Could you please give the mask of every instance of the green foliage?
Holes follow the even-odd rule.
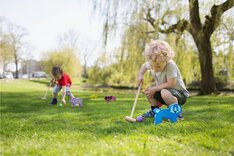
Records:
[[[169,41],[176,53],[175,60],[180,69],[182,75],[186,83],[189,84],[193,82],[205,81],[203,75],[203,80],[201,77],[200,64],[205,63],[201,61],[199,64],[198,53],[197,55],[198,49],[194,43],[194,39],[190,33],[197,34],[199,33],[194,33],[196,29],[192,29],[192,23],[188,26],[184,23],[177,24],[178,21],[190,21],[188,16],[189,8],[194,8],[187,5],[193,1],[183,1],[179,2],[174,0],[148,1],[149,0],[135,1],[129,1],[126,3],[122,0],[117,1],[115,0],[94,0],[95,9],[98,8],[105,13],[104,34],[104,38],[111,37],[111,32],[115,32],[117,28],[123,24],[125,29],[121,29],[123,33],[122,40],[121,50],[116,52],[120,59],[116,59],[116,67],[125,68],[121,70],[118,68],[121,72],[117,74],[110,80],[109,84],[113,83],[113,81],[127,81],[128,84],[131,84],[132,74],[136,74],[139,69],[139,65],[134,64],[134,58],[140,65],[143,61],[142,52],[144,48],[144,44],[147,43],[151,39],[163,39]],[[234,76],[233,46],[233,19],[232,15],[233,9],[228,9],[232,13],[227,13],[219,20],[218,15],[216,20],[213,21],[213,23],[208,20],[210,16],[206,12],[213,6],[224,3],[220,0],[216,1],[196,1],[199,5],[200,9],[198,15],[201,21],[203,27],[209,23],[214,24],[215,32],[212,36],[213,39],[211,41],[213,49],[219,48],[222,49],[222,53],[226,53],[228,51],[228,61],[226,62],[228,73],[228,79],[233,80]],[[218,14],[222,14],[224,10],[220,9]],[[211,71],[207,66],[201,68]],[[213,75],[210,75],[208,79],[213,79]],[[199,44],[207,44],[202,42],[196,42]],[[206,30],[204,29],[202,33],[213,29]],[[215,63],[213,68],[218,68]],[[215,44],[216,41],[220,42],[219,44]],[[187,34],[183,31],[187,29]],[[131,72],[126,72],[129,68]],[[217,69],[214,74],[218,74]],[[190,17],[197,17],[197,13],[196,15]],[[213,81],[210,81],[213,87]],[[229,50],[225,50],[228,46]],[[212,11],[215,11],[215,6]],[[216,28],[219,24],[220,26],[216,29]],[[202,52],[199,53],[204,56]]]
[[[223,89],[223,87],[227,84],[229,75],[228,71],[229,72],[228,68],[230,68],[226,65],[228,64],[227,61],[227,56],[229,55],[225,55],[222,53],[217,53],[219,54],[214,53],[214,57],[215,71],[214,69],[215,73],[216,83],[216,87],[219,89]]]
[[[234,22],[232,18],[230,17],[226,17],[222,20],[222,24],[221,24],[213,35],[212,38],[212,42],[214,46],[213,59],[214,69],[215,75],[217,79],[223,81],[223,83],[225,83],[229,80],[234,80],[234,55],[233,36],[234,30],[233,26]],[[224,72],[227,74],[221,74],[220,76],[220,72]]]
[[[14,59],[12,53],[12,47],[8,41],[8,35],[6,35],[2,33],[0,33],[0,59],[2,63],[4,69],[11,61],[12,63]]]
[[[79,60],[76,55],[74,51],[74,50],[67,48],[68,49],[64,49],[56,51],[51,51],[46,54],[43,60],[43,65],[45,70],[49,75],[51,72],[51,70],[54,65],[60,65],[63,69],[63,71],[71,76],[76,77],[80,77],[81,73],[81,66]]]
[[[97,60],[93,68],[89,69],[88,73],[89,77],[88,79],[89,83],[93,84],[97,84],[106,85],[108,84],[108,80],[110,76],[112,73],[111,69],[112,68],[108,67],[108,59],[106,55],[104,54],[100,56]]]
[[[145,59],[143,54],[145,46],[149,41],[152,38],[145,33],[138,33],[141,32],[146,32],[146,25],[142,24],[132,25],[127,29],[123,38],[122,46],[117,51],[115,57],[115,63],[108,62],[107,56],[100,57],[95,66],[96,67],[91,68],[89,74],[92,77],[89,77],[90,82],[94,84],[105,84],[117,86],[136,86],[137,82],[137,75],[140,68],[143,63],[144,63]],[[201,76],[200,73],[200,67],[197,53],[193,50],[194,48],[191,43],[188,42],[188,34],[184,34],[178,39],[173,35],[168,35],[167,40],[169,42],[176,53],[174,60],[177,64],[180,70],[185,82],[188,84],[194,81],[199,81]],[[145,85],[150,86],[153,82],[152,78],[149,73],[144,76],[145,81]],[[103,76],[108,75],[108,78]]]
[[[229,73],[228,77],[229,76],[231,80],[234,80],[234,50],[233,52],[234,47],[232,46],[230,46],[229,51],[227,55],[228,69]]]
[[[107,56],[104,55],[100,57],[94,67],[90,69],[89,74],[89,82],[95,83],[98,84],[105,84],[117,86],[136,86],[137,76],[138,71],[144,60],[143,52],[146,41],[145,41],[147,36],[143,33],[139,33],[143,28],[144,30],[145,25],[131,25],[133,26],[126,30],[122,45],[117,51],[114,58],[111,58],[107,59]]]
[[[184,33],[179,39],[175,37],[177,36],[172,35],[168,35],[167,40],[168,38],[168,41],[174,50],[175,51],[175,55],[174,60],[179,68],[184,81],[187,84],[189,84],[194,81],[199,81],[201,78],[200,67],[198,57],[198,53],[193,50],[194,48],[191,43],[188,42],[189,38],[188,34]]]
[[[94,67],[89,70],[89,82],[92,84],[97,84],[106,85],[108,84],[110,75],[112,75],[112,71],[110,67],[106,68],[101,68],[97,66]]]
[[[47,86],[43,83],[24,80],[16,80],[8,82],[0,79],[1,87],[1,103],[0,108],[1,114],[0,143],[1,147],[0,149],[1,155],[15,155],[19,156],[32,155],[117,155],[125,156],[134,155],[183,155],[210,155],[214,156],[225,155],[233,155],[234,151],[234,120],[233,95],[229,96],[197,96],[189,98],[187,102],[183,107],[183,114],[186,120],[173,124],[168,122],[164,122],[160,125],[153,125],[153,119],[147,119],[142,123],[129,123],[124,121],[124,117],[130,114],[131,108],[136,94],[128,93],[120,93],[108,92],[109,95],[115,95],[118,100],[114,102],[106,103],[103,98],[107,93],[93,92],[76,90],[79,86],[72,86],[73,94],[84,99],[84,108],[71,108],[68,103],[66,107],[48,106],[50,99],[43,101],[39,98],[44,95]],[[140,94],[134,115],[135,117],[145,112],[148,108],[147,101],[144,95]],[[89,97],[94,94],[98,97],[94,99]]]

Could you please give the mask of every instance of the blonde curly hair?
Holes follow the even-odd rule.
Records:
[[[167,42],[160,40],[152,40],[150,44],[146,46],[144,53],[145,56],[147,60],[154,60],[158,58],[159,57],[160,57],[167,62],[173,58],[175,54],[175,53]]]

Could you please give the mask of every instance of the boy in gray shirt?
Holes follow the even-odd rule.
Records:
[[[162,104],[166,104],[169,108],[171,104],[178,107],[186,102],[187,97],[189,97],[189,93],[186,88],[183,81],[179,70],[175,62],[172,60],[174,56],[174,52],[167,42],[159,40],[153,40],[145,50],[145,54],[147,61],[142,65],[138,75],[138,80],[139,84],[143,82],[143,78],[146,71],[149,70],[151,74],[155,80],[155,86],[147,88],[145,91],[146,95],[151,107],[151,109],[141,116],[143,117],[151,117],[155,116],[155,109],[159,108]],[[179,119],[183,119],[182,112],[178,114]]]

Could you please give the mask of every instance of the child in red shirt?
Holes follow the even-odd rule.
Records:
[[[52,69],[51,74],[52,72],[53,77],[51,81],[52,83],[55,82],[56,82],[56,84],[53,90],[53,98],[50,104],[52,105],[56,105],[58,103],[57,98],[59,91],[63,90],[62,91],[62,97],[61,101],[63,104],[67,104],[66,103],[65,97],[67,96],[70,98],[70,102],[71,102],[73,106],[80,105],[78,106],[82,106],[82,102],[81,99],[77,98],[74,97],[70,90],[70,88],[72,84],[71,78],[67,74],[63,72],[62,68],[58,66],[54,66]]]

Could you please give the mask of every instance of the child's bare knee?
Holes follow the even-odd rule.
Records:
[[[166,103],[168,104],[177,103],[177,98],[172,95],[167,89],[162,89],[161,92],[161,96]]]
[[[171,96],[171,93],[166,89],[162,89],[161,92],[161,97],[164,99],[169,98],[167,97]]]

